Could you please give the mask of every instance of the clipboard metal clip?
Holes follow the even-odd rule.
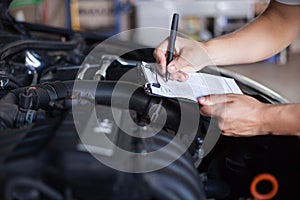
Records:
[[[152,89],[150,88],[154,87],[159,88],[162,86],[158,83],[148,83],[144,86],[144,90],[147,92],[145,93],[152,94]]]

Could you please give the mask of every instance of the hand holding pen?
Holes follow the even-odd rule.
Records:
[[[175,55],[176,53],[175,41],[177,40],[181,40],[183,38],[179,38],[178,39],[177,34],[179,19],[179,14],[175,13],[173,15],[171,26],[170,35],[168,39],[164,41],[155,49],[154,54],[155,57],[157,61],[160,65],[158,69],[159,70],[161,74],[165,76],[165,81],[167,82],[170,78],[180,81],[185,81],[188,77],[186,73],[180,72],[179,72],[173,64],[175,64],[174,63],[173,59]],[[180,57],[176,57],[177,60]],[[171,75],[172,72],[172,77]]]
[[[205,49],[205,44],[194,40],[188,39],[182,37],[178,37],[177,31],[178,21],[179,14],[174,14],[172,22],[172,26],[169,38],[162,42],[159,46],[155,48],[154,52],[154,56],[159,64],[157,68],[161,75],[165,75],[166,81],[170,78],[173,80],[182,81],[186,81],[188,78],[188,74],[185,72],[194,72],[198,71],[204,67],[210,65],[214,65],[207,53]],[[174,44],[176,40],[176,45]]]

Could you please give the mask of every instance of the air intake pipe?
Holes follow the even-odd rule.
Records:
[[[42,111],[48,111],[53,109],[53,102],[60,100],[70,98],[74,93],[80,97],[88,97],[94,99],[96,104],[112,106],[112,97],[113,99],[113,106],[125,109],[127,108],[132,109],[141,114],[147,115],[151,107],[155,104],[161,104],[167,113],[167,117],[165,127],[175,130],[177,130],[181,119],[181,110],[185,110],[185,112],[190,113],[195,112],[195,106],[199,106],[193,102],[182,101],[180,102],[174,99],[155,97],[147,95],[141,86],[130,82],[102,81],[69,81],[61,82],[57,81],[43,85],[38,85],[34,87],[26,87],[13,90],[0,100],[0,130],[4,130],[7,128],[15,128],[31,124],[38,120],[41,120],[45,118],[45,113]],[[129,105],[123,104],[130,98]],[[118,90],[114,92],[114,90],[118,83]],[[134,91],[132,95],[127,91]],[[76,87],[73,86],[76,82]]]

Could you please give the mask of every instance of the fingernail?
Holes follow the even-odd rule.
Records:
[[[188,76],[184,74],[180,74],[179,76],[178,74],[178,81],[183,82],[187,80],[188,78]]]
[[[205,97],[200,97],[199,99],[199,103],[205,103],[206,99]]]
[[[187,74],[184,74],[184,78],[186,81],[189,77]]]
[[[168,67],[168,71],[172,73],[172,72],[176,72],[176,67],[173,65],[172,65]]]
[[[184,76],[182,75],[180,76],[178,76],[178,80],[179,82],[183,82],[184,80]]]

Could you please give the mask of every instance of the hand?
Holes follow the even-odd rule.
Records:
[[[265,110],[269,105],[260,102],[253,98],[249,96],[243,95],[230,94],[226,95],[212,95],[204,97],[199,97],[198,101],[202,106],[200,113],[206,116],[212,116],[218,118],[218,125],[223,135],[232,136],[250,136],[268,134],[268,131],[264,130],[264,116]]]
[[[164,41],[155,49],[154,54],[156,61],[160,64],[158,69],[161,74],[165,76],[166,70],[170,73],[170,78],[176,80],[180,81],[184,81],[188,79],[188,76],[186,72],[195,72],[199,70],[208,65],[212,65],[213,64],[206,51],[202,43],[187,39],[179,37],[176,38],[174,53],[174,58],[172,62],[167,66],[166,56],[167,58],[168,38]]]

